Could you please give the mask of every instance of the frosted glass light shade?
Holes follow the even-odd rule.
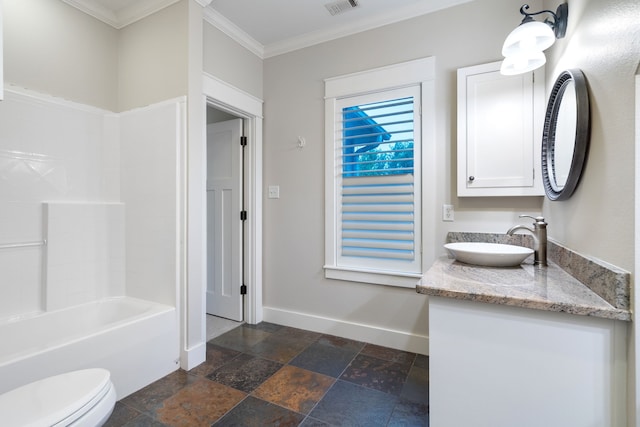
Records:
[[[502,75],[513,75],[525,73],[536,69],[542,66],[546,63],[546,58],[543,52],[532,50],[533,51],[524,52],[506,57],[502,63],[500,71]]]
[[[514,29],[507,37],[503,45],[502,51],[502,55],[507,57],[528,51],[536,50],[540,52],[548,48],[554,43],[556,38],[553,29],[546,23],[531,20],[531,21],[523,23]]]

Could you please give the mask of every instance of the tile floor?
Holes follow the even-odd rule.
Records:
[[[245,322],[240,322],[231,320],[224,318],[207,314],[206,317],[206,337],[207,341],[208,341],[222,334],[243,324]]]
[[[263,322],[258,325],[241,325],[207,342],[207,361],[190,371],[178,370],[118,402],[106,426],[322,426],[429,426],[429,364],[428,357],[337,337]]]

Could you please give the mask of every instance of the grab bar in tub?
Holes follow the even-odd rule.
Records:
[[[32,247],[45,246],[47,243],[46,239],[42,241],[32,242],[15,243],[5,244],[0,244],[0,249],[10,249],[15,248]]]

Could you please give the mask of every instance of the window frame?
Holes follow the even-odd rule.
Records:
[[[418,104],[420,109],[421,143],[419,159],[421,171],[421,205],[415,210],[420,213],[420,218],[414,218],[422,224],[417,228],[422,231],[414,238],[420,242],[421,253],[416,255],[420,261],[420,270],[424,272],[429,262],[434,260],[434,245],[427,245],[427,236],[434,236],[435,229],[435,131],[435,58],[429,57],[421,59],[346,75],[325,79],[325,262],[324,269],[326,278],[402,287],[414,288],[422,273],[381,270],[338,265],[340,237],[338,233],[340,218],[339,212],[340,198],[336,184],[337,174],[342,172],[336,154],[336,125],[335,114],[337,101],[344,98],[389,91],[410,86],[420,86],[420,100]]]

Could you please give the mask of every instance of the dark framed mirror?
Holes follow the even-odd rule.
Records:
[[[590,108],[587,84],[583,73],[579,69],[565,70],[559,75],[550,94],[544,124],[542,146],[542,172],[545,191],[548,198],[555,201],[566,200],[572,195],[578,184],[586,161],[590,135]]]

